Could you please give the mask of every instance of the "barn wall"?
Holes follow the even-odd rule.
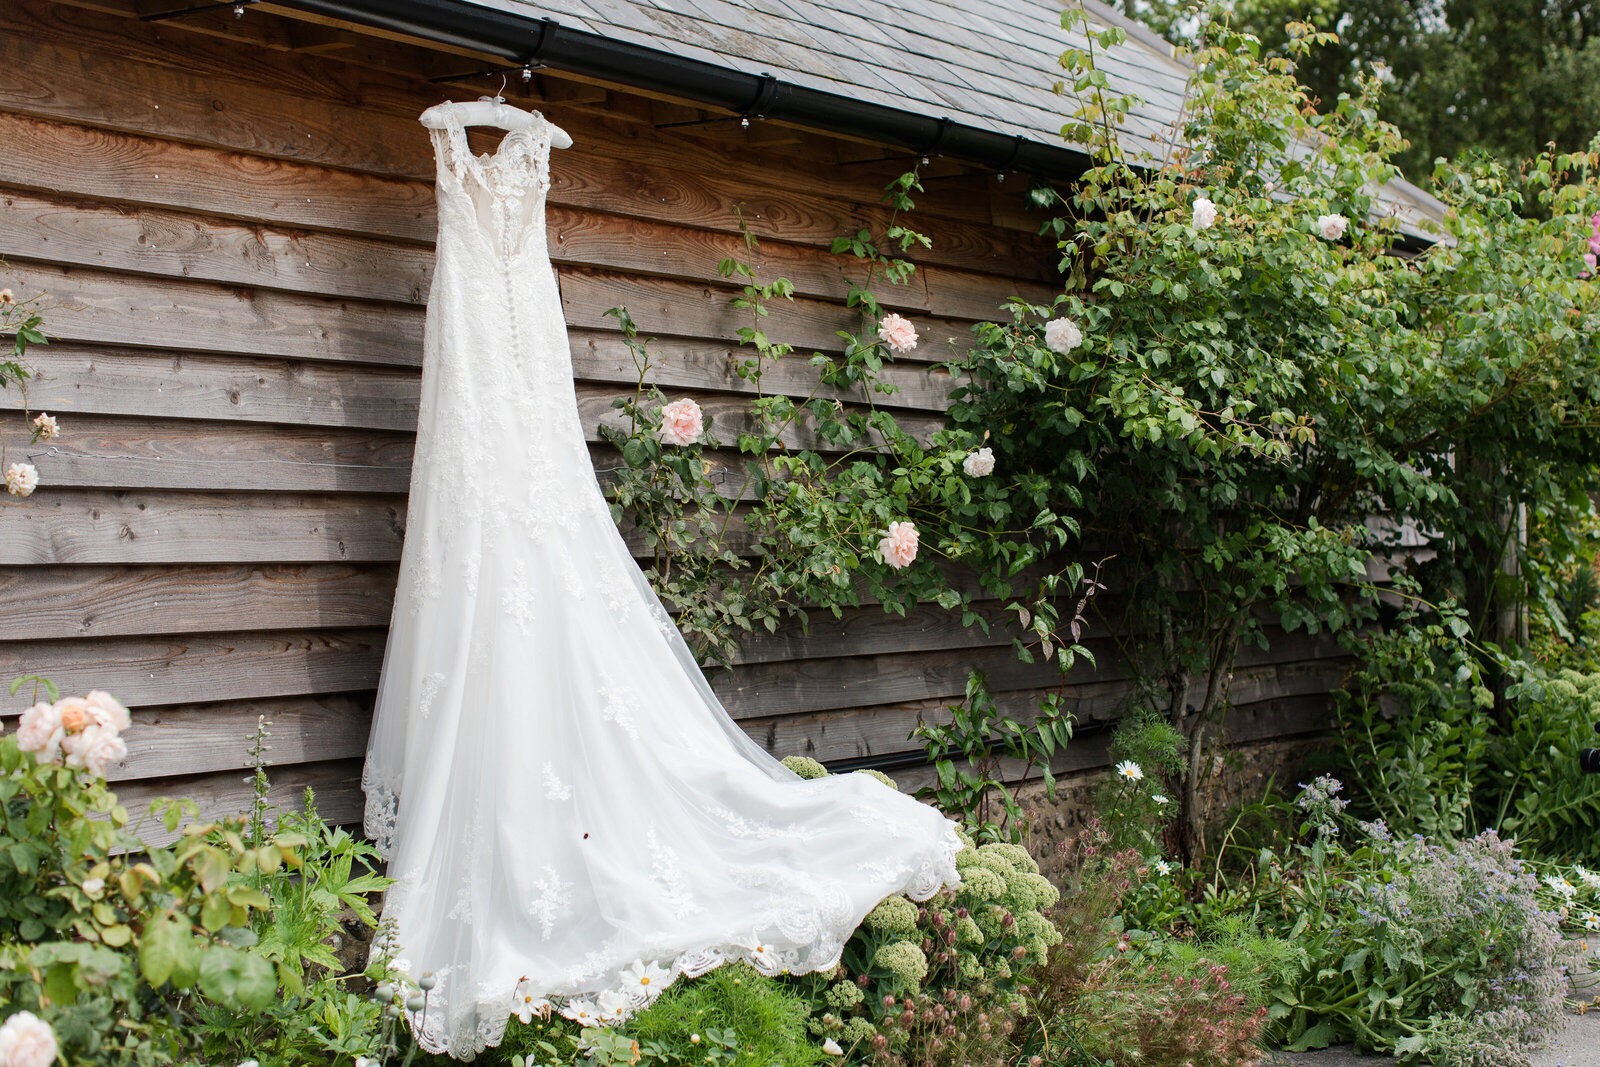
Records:
[[[249,11],[149,24],[129,17],[139,0],[10,0],[0,41],[0,285],[49,296],[52,345],[36,350],[30,406],[62,418],[58,454],[38,457],[41,489],[0,509],[0,675],[47,673],[67,691],[109,688],[137,710],[129,761],[113,775],[130,804],[163,793],[190,793],[214,810],[243,808],[245,741],[260,715],[272,719],[276,790],[284,798],[315,784],[330,818],[359,816],[359,770],[401,549],[434,221],[429,144],[414,116],[445,93],[429,76],[475,69],[477,61]],[[883,217],[877,193],[903,163],[867,163],[883,149],[755,123],[656,128],[697,111],[540,74],[528,99],[573,134],[577,147],[555,157],[548,232],[561,283],[583,416],[592,441],[613,397],[632,389],[633,367],[605,309],[625,304],[655,345],[662,388],[698,399],[730,436],[745,387],[730,369],[741,319],[716,263],[741,253],[736,207],[761,239],[762,277],[791,277],[798,299],[773,311],[769,332],[806,350],[836,348],[850,263],[827,252],[831,238]],[[770,750],[834,760],[905,753],[910,728],[960,694],[969,665],[984,667],[1009,708],[1023,712],[1054,677],[1015,660],[1002,625],[987,637],[930,608],[900,619],[870,607],[752,642],[741,665],[712,679],[734,717]],[[934,427],[949,382],[930,362],[1010,294],[1048,298],[1052,257],[1020,207],[1022,189],[937,162],[916,222],[935,239],[912,286],[881,295],[920,326],[925,343],[891,372],[904,391],[889,401],[909,427]],[[1246,660],[1233,684],[1241,739],[1306,730],[1337,674],[1326,643],[1293,636]],[[1085,719],[1114,713],[1127,691],[1127,670],[1103,638],[1099,666],[1074,674],[1069,692]],[[810,391],[799,359],[769,376],[768,387]],[[1062,767],[1094,766],[1104,750],[1086,742],[1062,757]],[[20,419],[5,429],[15,449]]]

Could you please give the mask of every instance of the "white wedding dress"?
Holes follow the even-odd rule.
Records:
[[[768,974],[832,968],[855,925],[886,895],[903,892],[920,899],[957,880],[955,827],[937,811],[861,773],[803,781],[747,737],[723,709],[625,546],[592,471],[578,412],[557,282],[547,255],[544,214],[552,125],[536,115],[532,127],[507,133],[494,155],[474,157],[458,120],[431,132],[437,160],[438,244],[427,322],[421,408],[399,584],[364,774],[367,831],[390,861],[385,913],[401,967],[438,978],[425,1010],[410,1020],[423,1048],[466,1058],[499,1041],[514,1004],[548,999],[558,1011],[619,1016],[677,977],[743,957]]]

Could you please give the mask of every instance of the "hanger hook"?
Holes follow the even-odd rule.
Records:
[[[503,100],[507,82],[507,78],[506,74],[502,73],[502,83],[496,97]]]

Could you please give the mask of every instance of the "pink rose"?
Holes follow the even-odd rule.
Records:
[[[50,1067],[57,1060],[58,1048],[56,1038],[49,1024],[27,1011],[20,1011],[9,1017],[0,1029],[0,1064],[4,1067]]]
[[[1346,231],[1348,224],[1348,219],[1341,214],[1326,214],[1318,217],[1317,228],[1324,238],[1331,241],[1340,239]]]
[[[907,520],[890,524],[884,537],[879,541],[878,552],[884,563],[896,570],[909,566],[916,558],[918,547],[918,534],[914,524]]]
[[[119,731],[125,731],[131,727],[131,716],[127,708],[105,691],[96,690],[89,692],[83,700],[88,712],[96,723]]]
[[[59,756],[63,730],[59,711],[55,705],[41,702],[22,713],[16,733],[19,748],[23,751],[36,753],[39,761],[44,762],[52,761]]]
[[[703,418],[701,409],[696,402],[686,397],[664,405],[661,409],[662,422],[659,437],[663,444],[682,446],[693,444],[699,439],[703,431]]]
[[[1597,269],[1597,263],[1600,263],[1600,258],[1593,253],[1585,253],[1582,258],[1587,269],[1585,275],[1594,273]]]
[[[880,322],[878,332],[880,339],[896,352],[909,351],[917,346],[918,336],[914,325],[907,319],[895,313],[884,315]]]
[[[107,766],[124,761],[128,754],[126,745],[114,728],[92,724],[80,733],[66,735],[62,741],[62,748],[66,755],[65,763],[68,767],[84,769],[96,777],[104,777]]]

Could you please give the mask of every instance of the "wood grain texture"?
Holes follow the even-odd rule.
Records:
[[[360,758],[364,753],[371,720],[371,701],[339,697],[295,697],[264,700],[188,705],[133,712],[134,724],[125,735],[129,750],[127,759],[106,775],[113,782],[243,769],[259,722],[265,720],[270,750],[266,755],[271,768],[336,759]]]
[[[391,561],[398,559],[403,533],[405,498],[389,496],[167,492],[151,490],[124,491],[57,489],[16,501],[6,508],[7,536],[0,540],[0,565]]]
[[[244,490],[306,492],[405,493],[408,487],[414,439],[412,434],[152,419],[94,415],[64,415],[57,409],[60,437],[33,445],[28,453],[53,488]]]
[[[380,629],[362,629],[135,637],[53,642],[17,641],[0,645],[0,672],[6,677],[36,673],[52,678],[66,694],[106,689],[133,709],[224,700],[346,693],[373,689],[377,684],[386,634]]]
[[[393,564],[265,564],[202,566],[72,566],[0,568],[0,641],[16,641],[218,632],[235,628],[243,618],[260,630],[369,627],[387,626],[391,614],[397,572]]]
[[[139,835],[151,845],[164,845],[178,836],[164,831],[156,820],[144,815],[152,801],[165,797],[193,799],[198,805],[200,822],[249,813],[254,799],[248,775],[235,770],[211,773],[120,783],[115,790],[120,802],[130,812],[130,825],[142,819]],[[360,825],[365,801],[360,789],[360,759],[320,761],[276,768],[272,770],[268,806],[276,811],[300,811],[306,788],[314,789],[318,813],[332,825]]]
[[[26,394],[18,390],[0,391],[0,410],[75,412],[171,419],[197,419],[412,431],[416,425],[420,387],[420,371],[410,368],[361,367],[258,356],[213,355],[156,348],[143,349],[73,341],[62,341],[30,351],[29,359],[41,376],[29,382]],[[651,346],[651,381],[667,392],[682,389],[754,397],[757,385],[738,376],[735,367],[749,352],[713,342],[658,339]],[[610,387],[595,392],[609,397],[632,394],[639,373],[617,333],[574,329],[570,336],[573,373],[583,383]],[[942,412],[955,381],[944,371],[928,364],[886,364],[882,379],[899,391],[870,397],[874,406],[899,411]],[[859,404],[869,399],[865,391],[817,388],[815,369],[797,356],[766,366],[761,388],[768,395],[786,395],[802,400],[812,395]]]

